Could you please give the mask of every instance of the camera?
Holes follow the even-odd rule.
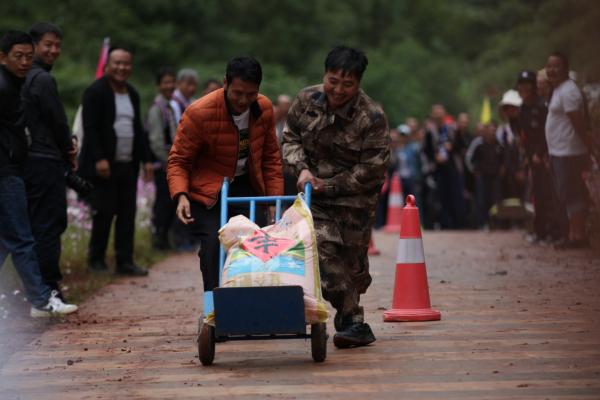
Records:
[[[68,187],[74,190],[81,198],[85,198],[94,188],[93,184],[77,175],[73,170],[68,170],[65,174],[66,183]]]

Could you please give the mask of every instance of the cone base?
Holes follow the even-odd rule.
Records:
[[[423,321],[435,321],[441,319],[441,314],[439,311],[430,308],[426,309],[395,309],[389,310],[384,312],[383,316],[384,322],[400,322]]]

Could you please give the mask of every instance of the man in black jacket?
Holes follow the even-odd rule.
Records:
[[[83,93],[82,112],[84,132],[82,148],[80,156],[79,175],[92,181],[95,187],[89,198],[93,212],[92,229],[88,252],[90,270],[103,273],[109,269],[104,259],[113,217],[116,217],[115,236],[116,272],[128,275],[147,275],[147,270],[139,267],[133,263],[133,250],[135,227],[136,197],[136,187],[139,167],[141,161],[145,162],[146,178],[151,179],[152,170],[148,141],[142,126],[140,112],[140,99],[137,91],[127,81],[132,71],[132,53],[123,48],[116,47],[109,50],[108,60],[105,70],[105,76],[97,80]]]
[[[59,96],[56,83],[50,72],[54,63],[61,53],[62,32],[56,25],[39,21],[31,27],[30,34],[35,44],[35,50],[32,68],[28,73],[23,90],[23,95],[28,126],[31,137],[31,144],[24,174],[32,233],[36,242],[35,249],[43,279],[50,287],[60,292],[59,283],[62,279],[59,265],[61,249],[61,236],[67,226],[66,173],[72,166],[76,152],[73,148],[67,118]]]
[[[559,240],[566,225],[566,215],[562,215],[555,192],[555,188],[550,169],[548,165],[549,160],[548,149],[545,134],[545,125],[548,111],[544,100],[537,94],[537,73],[525,70],[520,72],[517,79],[517,89],[523,101],[520,107],[519,119],[520,133],[521,138],[531,173],[531,182],[535,208],[535,212],[533,224],[534,234],[527,237],[528,241],[535,242],[546,240]]]
[[[27,73],[31,67],[34,49],[31,37],[23,32],[9,31],[0,41],[0,105],[0,268],[8,254],[12,254],[13,263],[24,285],[28,299],[32,302],[31,316],[36,317],[71,313],[77,310],[77,306],[62,303],[57,292],[43,282],[34,248],[34,239],[31,232],[27,207],[27,201],[24,181],[21,177],[24,163],[27,156],[27,138],[25,132],[25,120],[20,92]]]

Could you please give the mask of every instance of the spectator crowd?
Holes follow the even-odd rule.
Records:
[[[588,217],[590,208],[597,205],[598,168],[597,164],[598,140],[593,121],[600,99],[594,85],[578,86],[575,73],[570,70],[567,57],[558,52],[550,55],[544,67],[538,71],[524,70],[518,73],[513,87],[504,92],[498,104],[497,119],[482,114],[480,121],[473,123],[467,113],[460,113],[455,117],[449,114],[443,104],[432,105],[430,115],[421,122],[411,116],[391,131],[393,163],[388,172],[378,209],[376,229],[386,226],[387,202],[394,178],[399,180],[402,194],[415,194],[423,226],[428,229],[482,229],[520,227],[526,228],[528,242],[553,245],[556,249],[588,247],[590,229],[598,229]]]
[[[31,316],[66,314],[78,308],[66,303],[60,288],[61,235],[66,230],[66,188],[71,187],[88,203],[93,215],[87,265],[95,274],[110,271],[105,256],[114,220],[116,273],[143,277],[149,270],[134,263],[135,214],[138,176],[155,183],[156,192],[152,218],[153,246],[159,250],[192,250],[200,246],[188,227],[176,217],[176,205],[171,196],[168,180],[169,155],[180,124],[196,129],[195,123],[185,120],[186,111],[196,100],[222,88],[221,81],[207,78],[199,93],[200,79],[195,69],[163,67],[156,74],[156,95],[146,113],[142,113],[140,96],[129,80],[134,68],[134,55],[127,47],[114,46],[109,50],[103,76],[92,82],[82,95],[82,138],[74,140],[51,69],[61,53],[62,31],[50,23],[36,23],[28,33],[12,31],[3,36],[1,46],[0,183],[0,265],[10,253],[32,302]],[[377,208],[375,229],[386,225],[387,201],[394,179],[399,181],[402,193],[415,195],[425,229],[481,229],[514,227],[533,216],[527,240],[537,243],[551,243],[558,248],[579,248],[589,245],[587,221],[592,200],[588,188],[597,179],[597,140],[592,134],[589,111],[599,103],[597,91],[589,90],[586,96],[577,84],[566,57],[560,53],[552,53],[541,71],[519,71],[514,87],[504,93],[497,108],[498,121],[487,117],[474,124],[466,112],[452,117],[443,104],[434,104],[427,118],[420,120],[412,116],[390,131],[391,160]],[[288,111],[295,106],[290,95],[280,94],[272,106],[277,143],[282,145]],[[296,193],[298,173],[283,163],[283,186],[286,194]],[[238,134],[249,131],[236,120]],[[223,125],[230,121],[222,114]],[[26,128],[27,136],[20,134]]]

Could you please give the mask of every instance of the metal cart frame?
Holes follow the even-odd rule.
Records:
[[[216,343],[232,340],[310,339],[312,357],[315,362],[323,362],[326,357],[328,336],[325,323],[312,324],[310,334],[307,334],[304,311],[303,290],[300,286],[282,286],[278,287],[252,287],[218,288],[204,293],[204,311],[199,320],[197,340],[199,358],[203,366],[213,365]],[[229,182],[225,177],[221,191],[220,225],[224,226],[228,218],[228,205],[234,203],[250,203],[250,220],[255,221],[257,203],[275,203],[276,209],[275,221],[279,221],[283,202],[293,202],[297,196],[229,197]],[[219,265],[219,280],[220,282],[225,260],[225,251],[221,245]],[[203,316],[215,311],[215,326],[203,323]],[[305,202],[310,206],[312,186],[306,184],[304,194]]]

